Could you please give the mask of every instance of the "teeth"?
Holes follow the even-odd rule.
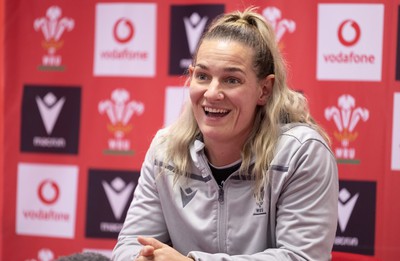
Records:
[[[214,113],[226,113],[229,111],[224,109],[219,109],[207,107],[205,107],[205,111],[207,112]]]

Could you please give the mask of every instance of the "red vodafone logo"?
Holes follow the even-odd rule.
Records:
[[[113,35],[115,40],[120,43],[126,43],[130,41],[133,37],[134,33],[134,27],[131,21],[126,18],[122,18],[118,19],[114,26],[113,31]]]
[[[349,19],[344,21],[340,24],[340,25],[338,29],[338,37],[341,44],[345,46],[349,47],[355,44],[359,41],[361,35],[361,31],[360,27],[356,21]]]
[[[42,181],[39,186],[37,191],[39,199],[45,204],[49,205],[55,203],[59,197],[59,193],[60,193],[58,185],[53,181],[49,179],[45,179],[47,180]]]

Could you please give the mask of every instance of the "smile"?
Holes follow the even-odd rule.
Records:
[[[222,117],[228,114],[230,111],[225,109],[221,109],[206,107],[204,107],[204,111],[207,116],[216,117]]]

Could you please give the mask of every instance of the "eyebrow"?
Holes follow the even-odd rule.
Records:
[[[244,74],[246,73],[241,69],[237,67],[227,67],[223,69],[224,71],[229,72],[240,72]],[[200,64],[196,64],[195,67],[198,67],[202,69],[207,70],[209,69],[206,65],[202,64],[198,63]]]

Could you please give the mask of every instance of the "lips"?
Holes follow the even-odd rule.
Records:
[[[214,117],[222,117],[228,114],[231,111],[224,109],[214,108],[208,107],[204,107],[204,111],[207,116]]]

